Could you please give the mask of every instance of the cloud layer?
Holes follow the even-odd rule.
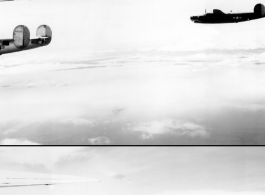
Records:
[[[32,64],[12,67],[8,57],[4,58],[9,64],[1,73],[1,110],[0,114],[1,118],[0,129],[2,133],[2,140],[27,140],[33,143],[46,144],[65,144],[69,143],[82,144],[101,144],[129,143],[133,144],[152,143],[176,143],[180,144],[187,143],[205,144],[210,143],[229,144],[248,143],[244,137],[249,137],[249,133],[241,128],[240,124],[229,120],[228,115],[232,117],[239,116],[238,120],[246,121],[247,116],[263,113],[265,93],[262,86],[264,69],[262,65],[264,60],[264,50],[254,50],[242,52],[237,50],[232,54],[223,49],[223,53],[214,51],[189,53],[174,55],[155,51],[122,53],[118,52],[84,55],[77,53],[70,58],[64,60],[53,58],[40,64],[36,61]],[[262,121],[253,120],[258,127],[257,134],[261,134]],[[227,132],[222,130],[223,124],[215,119],[225,120]],[[234,141],[240,130],[243,136]],[[246,128],[253,128],[253,123],[245,124]],[[254,143],[263,143],[263,134],[260,139]],[[258,138],[253,137],[249,143]],[[34,65],[40,68],[31,69]],[[219,142],[212,142],[218,138]]]
[[[171,134],[179,136],[186,136],[195,137],[199,136],[206,137],[208,136],[208,132],[206,131],[205,127],[189,122],[170,120],[165,120],[161,121],[153,121],[153,122],[136,126],[131,129],[133,131],[138,131],[143,133],[142,136],[143,139],[149,139],[153,137],[154,135],[165,134]]]
[[[221,2],[217,3],[206,1],[165,2],[157,1],[136,2],[114,0],[111,4],[105,0],[95,1],[79,0],[75,3],[60,0],[55,2],[51,1],[37,1],[18,4],[25,7],[13,12],[19,20],[10,19],[6,30],[17,22],[30,21],[32,28],[40,22],[50,24],[54,30],[54,38],[52,44],[47,47],[36,50],[1,56],[0,73],[0,143],[74,144],[241,144],[261,144],[265,140],[262,132],[263,120],[259,116],[263,116],[265,92],[263,88],[264,78],[264,30],[260,20],[234,25],[197,25],[190,22],[189,16],[203,10],[217,6],[225,11],[230,8]],[[257,1],[240,3],[243,9],[250,10]],[[2,10],[11,10],[9,1]],[[68,14],[73,10],[79,10],[78,14]],[[69,30],[69,24],[74,24],[75,28]],[[26,12],[31,2],[31,12]]]

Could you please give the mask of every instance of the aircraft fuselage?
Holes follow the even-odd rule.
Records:
[[[195,23],[217,24],[226,23],[236,23],[248,21],[257,19],[264,18],[265,16],[265,6],[262,4],[257,4],[254,8],[254,12],[250,13],[230,13],[226,14],[221,11],[222,10],[215,9],[214,8],[213,13],[208,13],[202,16],[192,16],[190,19]]]
[[[231,14],[219,14],[209,13],[202,16],[195,16],[191,17],[191,20],[195,23],[208,23],[208,24],[232,23],[244,22],[246,21],[253,20],[257,19],[264,18],[264,16],[260,16],[254,13],[249,13]]]

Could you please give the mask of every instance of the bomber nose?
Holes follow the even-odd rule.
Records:
[[[195,22],[193,23],[198,23],[200,18],[199,16],[194,16],[190,17],[191,21]]]
[[[196,21],[194,20],[198,17],[193,16],[189,18],[192,20],[190,21]]]

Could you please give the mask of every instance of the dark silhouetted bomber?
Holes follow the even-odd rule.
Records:
[[[222,10],[215,9],[214,8],[213,13],[208,13],[202,16],[195,16],[191,17],[191,20],[195,23],[215,24],[228,23],[235,23],[248,21],[257,19],[264,18],[265,16],[265,8],[263,4],[257,4],[254,8],[254,13],[232,13],[226,14],[221,11]]]

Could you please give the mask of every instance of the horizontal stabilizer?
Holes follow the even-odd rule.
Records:
[[[215,9],[213,11],[214,14],[220,14],[218,15],[223,14],[224,14],[221,10]]]

